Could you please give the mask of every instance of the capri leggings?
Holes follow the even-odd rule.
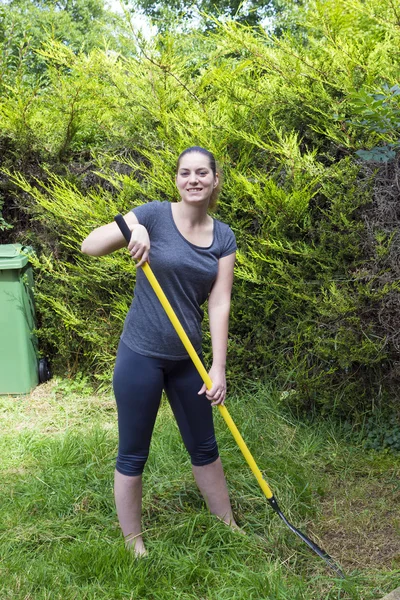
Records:
[[[179,427],[186,448],[190,455],[192,464],[196,466],[203,466],[214,462],[219,456],[214,431],[212,409],[211,405],[204,394],[199,396],[198,392],[202,385],[201,379],[191,360],[170,360],[144,356],[133,351],[120,340],[114,373],[113,384],[118,412],[119,445],[116,467],[117,471],[125,475],[132,476],[140,475],[143,471],[149,452],[150,443],[163,389],[164,389]]]

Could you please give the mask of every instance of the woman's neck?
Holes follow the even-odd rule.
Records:
[[[181,200],[174,204],[174,215],[186,223],[188,226],[193,227],[200,226],[205,224],[209,221],[211,217],[207,214],[207,206],[202,204],[196,205],[189,205]]]

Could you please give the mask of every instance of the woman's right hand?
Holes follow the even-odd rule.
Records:
[[[150,246],[150,239],[147,230],[144,226],[136,223],[133,227],[130,241],[128,245],[128,249],[130,253],[132,258],[137,261],[136,268],[140,267],[146,262],[150,262],[149,258]]]

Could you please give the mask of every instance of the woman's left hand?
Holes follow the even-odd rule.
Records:
[[[211,390],[207,390],[205,383],[198,393],[200,395],[206,393],[207,399],[211,401],[211,406],[223,405],[226,397],[226,381],[225,368],[212,366],[209,372],[209,375],[213,383]]]

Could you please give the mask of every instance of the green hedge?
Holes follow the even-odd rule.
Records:
[[[3,192],[7,200],[3,217],[14,225],[18,240],[31,243],[37,248],[36,291],[42,352],[51,356],[58,371],[92,373],[103,385],[109,383],[117,341],[132,294],[134,269],[124,251],[97,260],[79,252],[81,240],[93,228],[140,203],[157,199],[176,199],[174,176],[176,156],[187,146],[197,144],[209,148],[220,158],[226,180],[216,216],[229,223],[235,232],[239,249],[235,275],[229,345],[229,373],[232,383],[248,379],[274,379],[292,407],[350,414],[370,410],[372,405],[394,398],[397,380],[392,367],[399,358],[395,341],[381,325],[386,296],[398,293],[393,265],[386,265],[386,283],[374,288],[379,251],[388,253],[397,238],[365,218],[377,203],[378,163],[367,168],[355,151],[391,144],[399,137],[394,118],[386,131],[376,125],[387,104],[391,115],[398,109],[397,95],[390,91],[398,72],[392,48],[400,36],[390,1],[353,2],[345,7],[336,1],[311,3],[299,15],[298,33],[273,39],[260,29],[247,28],[228,21],[211,34],[167,35],[135,46],[135,57],[97,49],[87,54],[75,54],[65,46],[51,42],[39,53],[48,66],[46,84],[36,89],[21,78],[3,91],[0,114],[3,143],[11,145],[3,158]],[[381,92],[366,116],[361,99]],[[11,203],[27,221],[19,227]],[[13,231],[6,239],[16,239]]]

